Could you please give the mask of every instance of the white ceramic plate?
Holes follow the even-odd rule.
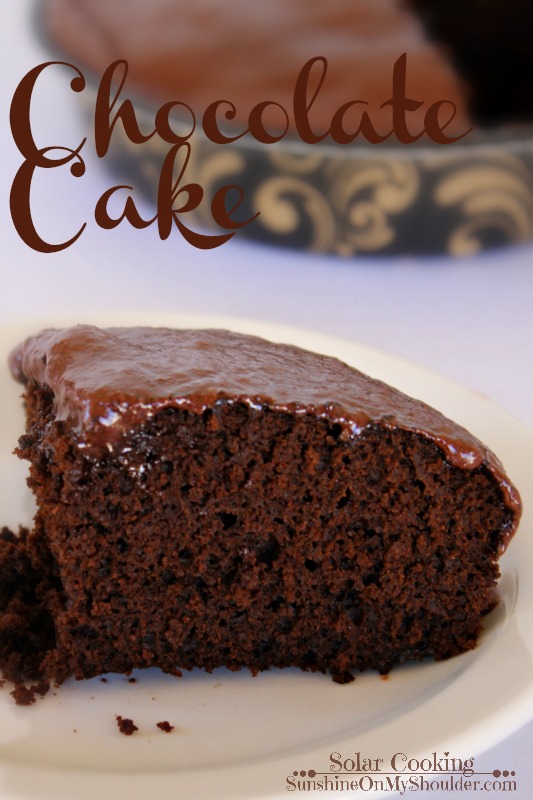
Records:
[[[481,396],[401,360],[355,344],[304,331],[225,318],[171,317],[135,317],[76,319],[101,324],[155,324],[182,327],[227,327],[331,354],[435,406],[474,432],[499,455],[523,496],[525,511],[520,530],[502,561],[501,604],[487,619],[486,629],[477,650],[442,663],[425,662],[396,669],[385,681],[375,674],[365,674],[346,686],[335,685],[328,677],[291,670],[266,672],[256,677],[221,670],[211,675],[196,671],[176,680],[153,670],[136,674],[135,684],[122,676],[68,683],[32,707],[16,707],[6,688],[0,693],[0,796],[5,800],[109,800],[114,797],[142,800],[151,797],[203,800],[286,798],[288,777],[296,771],[329,772],[332,751],[351,759],[357,751],[370,758],[383,758],[385,765],[399,750],[411,758],[438,753],[466,759],[504,739],[533,716],[533,564],[531,463],[533,458],[533,433]],[[25,466],[10,454],[24,425],[18,386],[10,380],[5,363],[8,352],[21,338],[46,325],[73,324],[73,320],[41,320],[0,329],[0,472],[1,524],[30,523],[33,503],[24,482]],[[118,733],[116,714],[133,719],[140,731],[129,738]],[[176,727],[169,735],[158,729],[155,723],[166,720]],[[323,797],[351,797],[350,791],[319,794]]]

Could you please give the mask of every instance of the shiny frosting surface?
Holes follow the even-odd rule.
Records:
[[[468,129],[467,92],[442,46],[428,40],[417,14],[409,7],[409,0],[330,0],[323,2],[308,0],[271,0],[267,3],[254,3],[247,0],[199,0],[193,4],[177,0],[45,0],[43,20],[47,36],[80,67],[90,67],[98,76],[114,59],[126,59],[129,64],[128,85],[144,99],[162,102],[172,100],[187,102],[198,114],[215,100],[231,100],[237,107],[236,121],[246,120],[252,107],[263,101],[276,101],[291,113],[293,88],[299,71],[308,60],[321,55],[328,60],[328,74],[309,118],[318,126],[326,127],[335,111],[345,103],[357,99],[368,103],[367,109],[383,133],[391,128],[392,114],[390,107],[380,108],[391,96],[393,65],[403,53],[408,53],[407,90],[409,97],[424,102],[424,106],[410,116],[419,127],[429,103],[450,99],[457,107],[457,115],[447,133]],[[273,112],[271,123],[280,122],[280,116]],[[352,120],[361,112],[354,110]]]
[[[376,424],[385,428],[412,431],[431,441],[442,450],[449,463],[466,470],[485,465],[500,483],[507,506],[519,510],[520,500],[496,456],[467,431],[428,406],[334,359],[288,345],[269,342],[259,338],[217,329],[179,330],[147,327],[98,329],[92,326],[81,325],[63,330],[46,330],[26,340],[11,354],[10,365],[14,377],[22,383],[32,382],[53,392],[57,420],[70,428],[81,446],[98,449],[120,447],[131,429],[164,408],[182,408],[193,413],[201,413],[219,401],[244,403],[252,408],[315,414],[343,427],[341,439],[348,440],[359,435],[366,426]]]

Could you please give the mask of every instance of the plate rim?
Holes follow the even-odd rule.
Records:
[[[56,327],[78,323],[104,325],[148,324],[169,327],[221,327],[261,336],[277,341],[284,341],[344,358],[338,354],[352,351],[370,362],[375,359],[377,367],[376,378],[387,380],[380,372],[391,364],[396,372],[406,370],[408,383],[415,377],[415,383],[427,381],[460,396],[467,396],[474,405],[480,405],[484,411],[495,414],[504,421],[511,433],[511,439],[521,434],[533,453],[533,431],[507,411],[487,398],[441,374],[403,358],[354,341],[313,330],[267,321],[225,315],[142,312],[117,312],[76,315],[61,315],[40,319],[34,317],[0,324],[0,352],[17,343],[21,335],[27,335],[51,324]],[[531,671],[529,684],[502,709],[493,710],[489,718],[494,720],[489,728],[485,716],[471,727],[464,729],[445,741],[447,749],[459,751],[474,747],[478,755],[506,738],[533,718],[533,673]],[[209,772],[208,783],[228,782],[232,773],[233,782],[237,778],[236,793],[229,794],[223,793],[223,797],[242,797],[239,787],[257,784],[258,773],[266,768],[262,761],[257,767],[218,769]],[[42,781],[43,768],[26,765],[11,765],[1,761],[0,766],[0,779],[6,769],[18,776],[19,780],[28,783]],[[517,605],[511,615],[522,615],[527,608],[533,611],[533,588],[521,579]],[[523,550],[533,564],[533,544],[528,548],[523,529],[528,516],[525,509],[517,536],[522,545],[510,545],[513,550]],[[282,784],[283,764],[278,762],[280,791],[252,795],[263,800],[279,800],[285,795]],[[122,773],[121,780],[141,784],[148,780],[151,792],[154,787],[154,775]],[[89,773],[76,771],[69,775],[88,777],[87,786],[92,791],[102,777],[109,782],[109,773]],[[207,797],[206,771],[195,783],[198,798]],[[158,778],[158,790],[164,790],[165,781],[176,792],[176,773]],[[64,769],[45,768],[60,784],[70,780]],[[404,724],[411,716],[411,724],[415,724],[420,711],[418,707],[404,715]],[[525,559],[519,558],[516,567],[520,574],[525,570]],[[312,762],[317,755],[315,747],[315,756],[311,749],[302,761]],[[530,654],[533,658],[533,631],[531,631],[529,644]],[[527,487],[518,485],[524,499]],[[144,792],[149,787],[136,786]],[[421,707],[427,710],[427,703],[422,703]],[[12,341],[6,345],[5,336]],[[294,755],[288,759],[294,764]],[[40,794],[31,797],[48,797]],[[22,795],[12,795],[20,800]],[[496,647],[497,642],[492,642],[492,648]],[[324,755],[324,746],[320,751]]]

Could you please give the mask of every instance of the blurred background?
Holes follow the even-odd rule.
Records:
[[[9,190],[21,158],[9,130],[9,106],[18,82],[32,67],[48,59],[51,51],[36,32],[35,10],[44,6],[21,0],[3,0],[0,9],[1,56],[0,155],[0,324],[7,325],[34,320],[53,323],[66,315],[88,320],[92,314],[144,312],[156,316],[174,313],[223,315],[294,326],[341,337],[388,352],[446,376],[493,401],[533,428],[533,305],[533,219],[531,145],[527,123],[483,134],[477,124],[472,146],[464,144],[448,156],[421,143],[408,159],[404,153],[333,153],[330,145],[312,153],[287,149],[261,155],[253,148],[232,149],[233,166],[252,198],[263,198],[261,226],[251,240],[239,234],[218,249],[202,251],[186,243],[176,229],[167,241],[160,241],[155,225],[139,231],[124,223],[110,232],[97,227],[93,217],[95,204],[107,187],[136,180],[147,192],[135,202],[144,218],[155,215],[150,194],[158,160],[140,159],[135,148],[120,147],[113,157],[98,161],[92,150],[90,123],[68,83],[71,73],[59,67],[46,71],[35,93],[31,116],[35,140],[44,145],[76,147],[85,135],[86,174],[76,180],[67,170],[42,170],[35,178],[31,201],[36,226],[50,242],[68,239],[87,221],[87,227],[74,246],[54,254],[36,253],[20,239],[10,219]],[[519,771],[521,792],[533,789],[533,770],[529,756],[533,738],[532,723],[475,761],[489,771],[498,766]],[[209,186],[228,179],[228,165],[217,163],[217,153],[206,152],[204,162],[190,166]],[[135,92],[148,114],[156,98],[138,82]],[[85,48],[91,39],[87,29],[80,39]],[[349,175],[348,189],[340,178]]]

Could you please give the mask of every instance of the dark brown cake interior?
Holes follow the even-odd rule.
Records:
[[[60,584],[50,559],[42,557],[36,535],[29,539],[27,530],[23,530],[17,535],[4,527],[0,532],[0,664],[4,679],[17,683],[24,679],[39,680],[43,678],[42,663],[48,652],[55,647],[56,631],[52,613],[54,608],[61,608]]]
[[[10,534],[4,537],[16,578],[4,585],[0,656],[11,679],[45,677],[58,681],[155,666],[172,673],[181,668],[247,667],[252,671],[289,666],[328,671],[339,681],[350,680],[352,671],[374,668],[386,673],[393,664],[430,655],[441,660],[475,646],[484,615],[493,605],[499,557],[519,521],[519,499],[496,458],[465,432],[420,403],[420,416],[430,429],[417,431],[412,410],[419,404],[335,361],[291,348],[223,332],[107,331],[81,327],[64,332],[48,332],[28,342],[13,360],[15,373],[26,380],[27,432],[20,440],[18,454],[31,462],[30,484],[39,505],[33,533],[17,542]],[[147,402],[146,395],[126,402],[124,385],[151,386],[159,366],[146,357],[159,340],[162,364],[172,346],[193,340],[196,362],[187,382],[212,380],[206,366],[217,350],[232,351],[227,383],[240,374],[250,390],[261,380],[273,388],[272,375],[280,371],[281,396],[296,377],[289,360],[312,363],[354,385],[353,404],[362,419],[361,399],[368,393],[367,424],[357,428],[346,408],[329,404],[329,415],[314,408],[259,400],[258,392],[233,398],[213,386],[211,393]],[[9,622],[17,573],[25,578],[16,590],[44,633],[28,643],[28,653],[15,644]],[[89,366],[100,346],[107,352],[107,369],[117,385],[98,390]],[[391,413],[376,416],[376,399],[387,393]],[[256,368],[273,353],[278,356],[271,376]],[[137,349],[138,368],[125,358],[125,342]],[[102,414],[104,394],[116,417]],[[310,390],[321,396],[322,372]],[[454,442],[465,446],[458,455]]]
[[[21,455],[32,460],[32,485],[40,508],[35,530],[45,530],[53,558],[59,565],[65,605],[55,619],[57,645],[46,658],[43,671],[54,676],[70,671],[80,678],[111,671],[126,672],[135,667],[187,668],[297,666],[330,671],[343,680],[351,670],[373,667],[386,671],[396,662],[432,654],[441,659],[475,646],[482,614],[492,607],[501,529],[509,526],[511,515],[488,472],[482,468],[471,474],[449,466],[435,446],[409,433],[368,428],[353,446],[338,441],[339,430],[324,421],[223,403],[199,415],[172,409],[162,411],[131,436],[131,452],[117,459],[110,454],[93,463],[77,453],[58,430],[53,461],[40,447],[39,436],[50,399],[37,393],[45,415],[22,442]]]

